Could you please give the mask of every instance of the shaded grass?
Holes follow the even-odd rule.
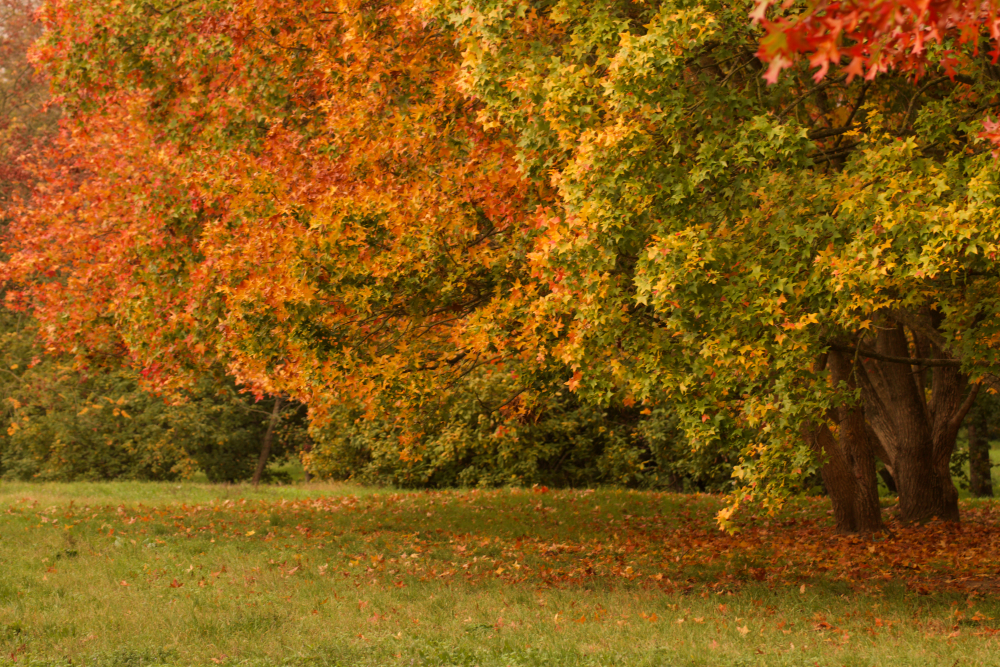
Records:
[[[10,482],[0,482],[0,506],[12,504],[26,498],[43,505],[56,503],[63,504],[70,503],[92,505],[110,504],[130,506],[140,504],[193,504],[240,499],[274,501],[303,499],[348,494],[358,497],[365,497],[383,492],[376,488],[330,483],[288,486],[262,485],[256,488],[248,484],[221,484],[178,482],[82,482],[60,483]]]
[[[349,665],[996,665],[999,606],[994,581],[998,548],[992,502],[966,503],[971,525],[962,531],[940,526],[902,529],[870,542],[833,535],[823,500],[800,500],[775,520],[759,520],[732,538],[716,533],[712,519],[720,501],[712,496],[611,491],[538,493],[520,490],[403,493],[346,486],[263,487],[125,484],[3,485],[0,501],[0,663],[64,665]]]

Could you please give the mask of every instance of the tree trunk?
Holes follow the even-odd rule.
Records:
[[[869,438],[863,406],[845,404],[838,407],[836,411],[838,426],[838,441],[846,459],[855,486],[853,503],[855,508],[856,524],[855,531],[863,533],[878,532],[884,529],[881,517],[881,510],[879,502],[875,454],[875,443]],[[836,386],[843,382],[852,390],[857,388],[852,361],[841,353],[830,351],[829,362],[832,380]]]
[[[895,480],[888,468],[883,467],[879,472],[879,473],[889,492],[894,494],[898,494],[898,490],[895,483]]]
[[[280,409],[282,401],[280,397],[276,397],[273,409],[270,418],[268,428],[264,437],[258,462],[252,480],[254,487],[258,486],[263,473],[265,469],[270,452],[274,430],[280,415]]]
[[[307,454],[311,452],[312,446],[311,441],[311,437],[303,443],[302,450]],[[311,480],[312,476],[307,466],[303,466],[304,470],[304,481],[308,484]]]
[[[988,427],[981,411],[973,409],[967,428],[969,447],[970,491],[976,497],[993,497],[991,464],[989,442],[986,436]]]
[[[960,425],[974,398],[976,387],[966,394],[968,380],[956,367],[938,366],[930,368],[903,363],[865,358],[861,355],[862,361],[857,366],[866,415],[872,428],[891,461],[886,461],[898,488],[900,517],[903,522],[924,522],[935,518],[959,522],[958,495],[950,476],[950,462]],[[879,327],[874,351],[882,355],[900,358],[912,358],[906,333],[901,326],[890,323]],[[918,334],[913,335],[917,356],[923,358],[944,358],[942,354]]]
[[[834,516],[836,531],[840,533],[853,533],[858,531],[858,521],[855,504],[856,484],[846,458],[828,426],[824,425],[817,426],[813,425],[807,435],[808,441],[816,452],[823,460],[821,475],[824,485],[831,500]]]
[[[863,412],[860,407],[846,404],[829,411],[827,424],[807,424],[803,434],[813,450],[822,461],[821,475],[832,504],[836,530],[842,533],[869,533],[883,530],[880,507],[878,501],[874,443],[867,431]],[[831,371],[831,380],[835,386],[844,381],[853,389],[853,379],[850,372],[850,362],[837,352],[831,351],[816,361],[814,369],[818,371],[828,365]],[[836,424],[835,431],[831,428],[832,424]]]

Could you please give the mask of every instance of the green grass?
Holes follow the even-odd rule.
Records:
[[[529,490],[404,492],[331,485],[250,488],[199,484],[81,484],[0,485],[0,664],[135,667],[146,665],[610,665],[747,666],[1000,665],[997,641],[1000,612],[993,575],[1000,537],[991,527],[997,507],[987,500],[969,504],[970,526],[963,531],[933,526],[918,533],[900,529],[871,543],[832,535],[824,500],[804,500],[791,505],[782,517],[758,520],[737,536],[720,536],[712,526],[718,498],[605,490],[536,493]],[[976,552],[986,562],[978,570],[965,562]]]

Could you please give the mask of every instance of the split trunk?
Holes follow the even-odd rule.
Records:
[[[910,332],[910,337],[900,324],[890,324],[879,329],[873,350],[881,359],[860,356],[855,368],[862,392],[865,415],[876,438],[873,444],[894,479],[899,495],[900,518],[904,522],[924,522],[936,518],[948,521],[959,521],[958,494],[950,475],[950,460],[955,447],[959,427],[974,398],[975,392],[957,366],[931,366],[920,361],[946,358],[940,351],[919,333]],[[912,363],[885,360],[914,358]]]

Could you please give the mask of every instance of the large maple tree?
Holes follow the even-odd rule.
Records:
[[[42,14],[48,30],[36,53],[68,114],[58,148],[63,163],[42,171],[44,185],[11,229],[7,275],[26,286],[10,300],[37,313],[53,346],[71,349],[123,344],[152,382],[183,382],[184,369],[220,361],[255,390],[303,399],[321,422],[331,405],[347,402],[406,418],[474,372],[524,373],[551,360],[570,366],[568,386],[595,401],[678,405],[693,443],[709,442],[724,428],[746,440],[738,501],[777,497],[818,458],[842,530],[877,530],[881,525],[875,483],[876,456],[896,477],[903,519],[958,518],[957,495],[947,470],[959,426],[980,385],[998,368],[997,169],[986,135],[999,90],[990,58],[960,32],[936,38],[913,66],[883,67],[886,46],[844,58],[814,39],[812,65],[784,52],[771,26],[802,26],[806,18],[779,20],[751,2],[496,1],[453,2],[123,2],[95,5],[78,0],[52,0]]]
[[[724,420],[734,420],[748,439],[738,474],[748,484],[735,500],[773,497],[809,466],[810,448],[819,458],[842,530],[880,529],[874,458],[879,457],[896,477],[903,520],[958,519],[957,495],[947,467],[961,422],[980,384],[998,368],[997,165],[981,134],[1000,92],[990,60],[968,43],[924,54],[921,68],[934,76],[915,82],[911,72],[894,70],[872,80],[852,76],[852,64],[835,61],[817,75],[805,62],[782,62],[783,76],[767,78],[767,67],[757,56],[764,33],[749,17],[754,5],[742,2],[666,2],[642,4],[609,1],[540,3],[482,0],[443,8],[463,37],[467,91],[487,104],[486,118],[516,131],[526,171],[558,188],[560,206],[544,219],[545,231],[536,244],[535,270],[557,286],[540,301],[540,310],[572,320],[554,351],[577,369],[580,389],[598,397],[673,401],[682,409],[694,442],[711,440]]]
[[[442,23],[430,20],[411,2],[158,2],[91,3],[80,0],[54,0],[40,13],[47,30],[35,53],[68,114],[57,150],[74,166],[47,169],[32,206],[22,211],[8,238],[7,276],[25,286],[9,300],[39,317],[51,347],[73,350],[123,344],[152,385],[167,389],[189,383],[192,370],[222,361],[238,379],[259,393],[290,396],[309,403],[313,420],[323,421],[330,407],[344,402],[405,416],[454,387],[457,378],[472,372],[507,372],[531,347],[520,338],[519,313],[531,294],[524,260],[530,241],[520,220],[547,195],[521,177],[514,156],[517,147],[475,121],[477,105],[458,91],[459,55]]]

